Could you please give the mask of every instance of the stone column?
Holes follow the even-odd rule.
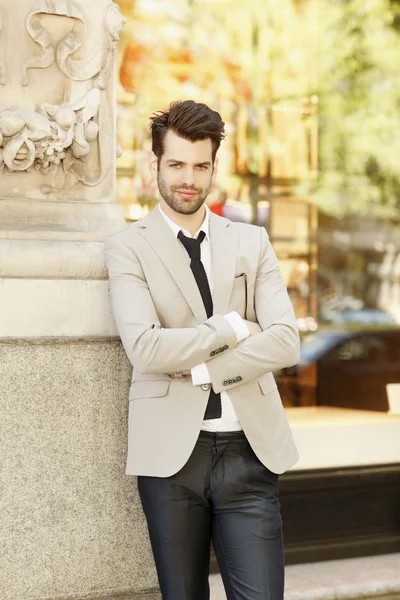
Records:
[[[0,600],[91,600],[135,599],[139,593],[154,598],[157,581],[134,478],[124,475],[127,432],[127,400],[131,369],[120,344],[110,309],[103,253],[104,238],[125,227],[121,208],[115,204],[115,49],[124,20],[112,0],[0,0],[0,449]]]

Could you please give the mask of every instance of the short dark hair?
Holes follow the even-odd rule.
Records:
[[[189,100],[185,101],[179,101],[171,103],[168,111],[158,111],[150,117],[151,123],[150,125],[152,137],[152,150],[157,157],[159,163],[164,152],[164,142],[167,131],[171,130],[181,137],[193,142],[210,138],[212,143],[212,160],[214,161],[221,142],[225,138],[224,125],[225,125],[219,113],[211,109],[205,104]]]

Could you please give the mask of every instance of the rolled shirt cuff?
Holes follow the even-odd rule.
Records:
[[[234,329],[237,336],[237,343],[238,343],[249,337],[250,332],[246,324],[240,315],[235,311],[233,311],[223,316],[227,319],[229,323]]]
[[[200,385],[207,384],[211,383],[211,379],[209,373],[206,363],[202,363],[197,365],[191,369],[192,381],[193,385]]]

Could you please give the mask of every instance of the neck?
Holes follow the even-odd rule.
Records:
[[[196,213],[190,214],[185,214],[179,213],[175,211],[160,197],[160,204],[161,208],[167,216],[179,226],[186,230],[193,236],[199,229],[203,223],[206,215],[206,209],[203,204]]]

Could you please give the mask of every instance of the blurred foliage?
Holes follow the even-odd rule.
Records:
[[[397,217],[400,204],[400,89],[399,85],[400,43],[400,2],[387,0],[315,0],[313,9],[319,12],[319,80],[318,87],[319,103],[320,143],[319,149],[320,173],[318,188],[314,197],[324,211],[340,216],[347,213],[355,213],[378,217]]]

